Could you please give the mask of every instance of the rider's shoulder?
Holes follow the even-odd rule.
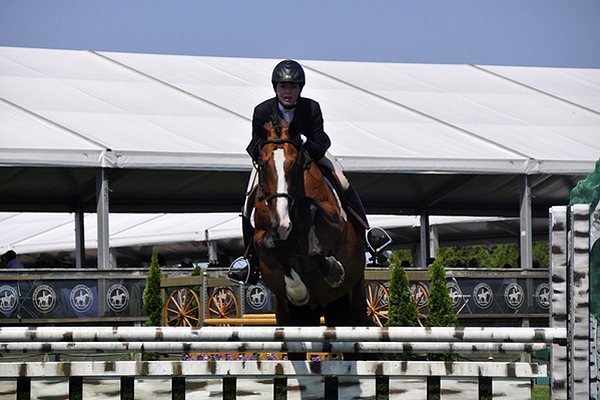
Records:
[[[271,114],[273,109],[277,106],[277,102],[276,98],[273,97],[262,102],[255,106],[254,111],[255,114],[265,114],[265,113],[269,115]]]
[[[319,103],[315,100],[310,98],[304,97],[300,97],[298,100],[298,104],[300,105],[304,105],[319,106]]]

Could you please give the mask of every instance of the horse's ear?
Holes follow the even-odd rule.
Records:
[[[276,126],[280,124],[280,120],[281,120],[280,116],[275,111],[271,114],[270,118],[271,126]]]
[[[265,139],[269,136],[269,132],[273,129],[273,125],[272,122],[269,121],[263,125],[263,131],[261,132],[260,139],[266,140]]]

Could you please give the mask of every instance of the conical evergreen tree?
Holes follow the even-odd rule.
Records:
[[[391,257],[392,270],[392,274],[389,287],[388,303],[389,301],[388,321],[387,326],[418,326],[419,324],[417,308],[412,300],[412,295],[408,285],[408,278],[405,270],[400,264],[398,258]],[[397,353],[395,357],[400,360],[414,360],[418,358],[419,354],[405,353]]]
[[[392,274],[389,286],[389,294],[388,298],[389,304],[388,321],[387,326],[418,326],[418,312],[416,307],[412,300],[412,295],[408,285],[408,278],[406,272],[402,266],[392,260]]]
[[[446,274],[444,265],[437,258],[430,267],[430,274],[431,278],[429,292],[428,315],[425,321],[425,326],[455,327],[458,326],[458,318],[454,314],[452,308],[452,301],[446,283]]]
[[[148,321],[144,322],[144,326],[160,326],[163,304],[160,287],[161,277],[161,272],[158,263],[158,257],[156,248],[153,248],[151,263],[144,293],[144,309],[149,317]],[[158,360],[160,356],[158,353],[144,353],[142,358],[146,361],[153,360]]]
[[[143,325],[148,326],[161,326],[161,319],[163,304],[160,287],[161,277],[161,272],[158,263],[157,248],[153,248],[151,263],[144,293],[144,309],[149,317],[149,320]]]
[[[430,267],[430,273],[431,279],[430,284],[428,308],[429,312],[425,322],[425,326],[434,327],[434,326],[443,327],[454,327],[458,326],[458,318],[454,314],[452,308],[452,301],[446,283],[446,276],[445,267],[437,258]],[[456,354],[428,354],[429,360],[452,361],[456,359]]]

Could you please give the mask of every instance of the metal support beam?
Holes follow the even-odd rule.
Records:
[[[424,210],[421,214],[420,221],[420,242],[419,263],[418,268],[427,269],[427,261],[430,256],[430,231],[429,214],[428,210]]]
[[[437,257],[437,250],[439,247],[439,239],[438,226],[434,225],[429,227],[429,258],[434,259]]]
[[[217,264],[218,262],[217,241],[213,240],[209,240],[207,243],[208,251],[208,260],[209,264]],[[208,237],[208,233],[207,231],[207,236],[205,237]]]
[[[76,268],[85,268],[85,245],[84,222],[84,214],[83,207],[81,204],[77,209],[75,213],[75,228],[76,250]]]
[[[97,257],[98,269],[110,269],[109,240],[109,196],[108,173],[106,169],[100,169],[97,174],[97,191],[96,195],[97,215],[97,237],[98,244]]]
[[[520,267],[524,269],[531,269],[533,261],[532,258],[532,224],[531,201],[531,184],[529,176],[525,175],[521,178],[519,194],[520,198]]]

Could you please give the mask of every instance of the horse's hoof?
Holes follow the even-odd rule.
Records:
[[[308,290],[298,274],[292,269],[291,272],[291,278],[284,276],[286,296],[290,302],[296,306],[303,306],[307,304],[310,299],[310,295]]]
[[[286,293],[286,295],[289,301],[294,305],[299,307],[302,306],[306,305],[309,301],[310,300],[310,296],[308,295],[305,297],[301,299],[297,300],[292,297],[289,293]]]
[[[326,258],[329,264],[329,270],[327,276],[324,277],[325,281],[333,288],[337,288],[343,285],[345,278],[345,271],[343,265],[337,260],[332,256]]]

